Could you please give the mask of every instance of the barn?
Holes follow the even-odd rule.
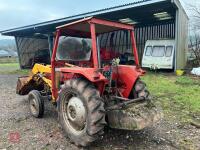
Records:
[[[87,17],[93,16],[109,20],[118,21],[125,23],[132,24],[135,28],[135,33],[136,41],[138,49],[139,57],[140,61],[141,61],[144,49],[145,43],[148,40],[170,39],[174,39],[176,44],[175,61],[175,69],[183,69],[186,64],[186,56],[188,45],[188,21],[189,19],[179,0],[140,0],[135,2],[123,5],[103,9],[67,17],[55,20],[40,23],[7,30],[1,31],[2,35],[10,36],[14,36],[15,38],[18,52],[19,60],[21,68],[30,68],[32,64],[32,61],[36,54],[46,57],[51,55],[53,44],[55,30],[57,26],[61,25],[80,19]],[[128,38],[122,38],[126,40],[121,42],[120,43],[122,48],[130,48],[130,43]],[[118,32],[116,35],[119,40],[124,36],[127,37],[129,33]],[[102,41],[100,38],[100,45],[106,42],[105,41],[102,35]],[[111,35],[107,35],[108,37]]]

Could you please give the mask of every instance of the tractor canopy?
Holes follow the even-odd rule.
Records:
[[[52,71],[52,90],[54,96],[57,92],[55,85],[56,81],[54,76],[55,70],[64,73],[67,79],[66,73],[72,72],[76,76],[82,76],[91,82],[96,83],[98,82],[97,86],[100,90],[101,95],[105,87],[109,80],[115,81],[116,86],[119,86],[119,90],[124,97],[128,97],[137,78],[144,73],[139,67],[139,63],[137,51],[134,34],[134,29],[133,25],[110,21],[91,17],[89,17],[67,24],[57,27],[56,35],[52,57],[51,61]],[[69,63],[75,65],[73,66],[67,67],[63,65],[58,65],[58,61],[64,64]],[[115,69],[113,62],[116,62],[118,69]],[[99,84],[99,82],[103,82],[103,85]],[[126,40],[126,44],[122,43]],[[91,70],[90,74],[87,70]],[[108,67],[109,69],[105,69]]]
[[[59,25],[56,29],[60,30],[62,35],[62,33],[65,35],[76,37],[80,37],[89,38],[91,37],[91,31],[90,24],[95,24],[96,37],[97,36],[100,34],[116,31],[121,30],[132,30],[134,29],[132,25],[124,24],[122,23],[105,20],[95,18],[91,17],[87,18],[85,18],[77,21],[60,26]]]
[[[59,32],[58,40],[55,51],[56,51],[56,57],[58,60],[79,61],[89,61],[91,57],[95,67],[96,66],[101,67],[100,60],[105,61],[111,61],[116,58],[120,58],[120,64],[125,65],[134,65],[139,66],[138,55],[134,35],[134,29],[133,25],[110,21],[91,17],[88,18],[85,18],[80,20],[57,27],[57,33]]]

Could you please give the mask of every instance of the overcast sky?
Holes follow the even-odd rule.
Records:
[[[86,12],[100,9],[114,6],[129,3],[134,2],[134,0],[72,0],[19,0],[0,0],[0,30],[3,30],[21,26],[28,25],[41,22],[60,18],[68,16]],[[190,3],[196,3],[194,2],[198,0],[180,0],[183,4],[185,8],[187,6],[185,2],[190,1]],[[5,38],[7,37],[1,37],[0,35],[0,39]]]

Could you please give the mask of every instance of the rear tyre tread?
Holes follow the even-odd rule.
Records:
[[[66,81],[59,95],[59,101],[58,110],[60,111],[61,106],[60,104],[62,103],[64,95],[66,91],[75,91],[79,95],[82,97],[87,109],[86,130],[83,136],[77,137],[70,133],[67,133],[68,130],[65,130],[66,127],[63,127],[64,129],[68,135],[75,144],[75,145],[80,146],[86,146],[97,139],[98,138],[104,133],[104,126],[106,125],[104,104],[102,98],[101,98],[99,93],[93,85],[92,85],[87,81],[83,79],[72,79],[67,81]],[[65,126],[62,117],[59,112],[59,119],[62,126]]]
[[[135,98],[141,97],[140,95],[143,93],[144,93],[146,94],[142,97],[146,98],[149,98],[150,94],[149,91],[148,91],[145,83],[139,79],[135,82],[137,83],[135,85],[134,92]],[[141,88],[138,89],[135,87],[139,86]]]

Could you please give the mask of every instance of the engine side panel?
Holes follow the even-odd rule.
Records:
[[[98,89],[101,94],[103,93],[105,85],[107,84],[108,80],[99,72],[95,69],[94,68],[90,68],[74,67],[65,68],[67,67],[63,68],[56,68],[56,72],[61,72],[61,77],[60,77],[62,81],[65,81],[72,78],[83,77],[85,78],[94,84]]]

